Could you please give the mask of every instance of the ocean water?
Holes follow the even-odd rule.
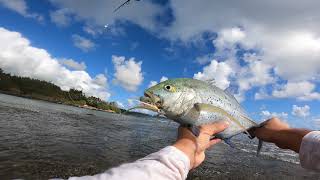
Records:
[[[0,94],[0,179],[34,179],[65,178],[73,176],[91,175],[102,172],[112,167],[141,158],[166,146],[172,144],[175,140],[178,125],[167,120],[153,117],[141,117],[115,114],[79,108]],[[205,162],[197,169],[190,171],[188,179],[320,179],[320,174],[300,168],[298,154],[288,150],[282,150],[271,144],[265,143],[260,157],[256,157],[257,140],[250,140],[244,136],[236,136],[233,141],[237,148],[233,149],[223,143],[215,146],[207,152]]]

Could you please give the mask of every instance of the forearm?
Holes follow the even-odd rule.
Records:
[[[300,148],[303,137],[310,132],[311,132],[310,130],[302,129],[295,129],[291,128],[293,129],[282,130],[274,133],[274,140],[273,140],[278,147],[285,149],[290,149],[298,153],[299,153]]]
[[[149,155],[132,163],[127,163],[115,168],[113,168],[103,173],[92,176],[77,177],[73,177],[68,180],[117,180],[121,179],[144,180],[160,179],[171,180],[181,180],[186,179],[189,169],[190,162],[187,156],[182,152],[173,146],[169,146],[155,153]]]

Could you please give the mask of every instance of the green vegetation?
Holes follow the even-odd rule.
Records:
[[[52,102],[65,104],[102,110],[113,111],[111,112],[121,113],[122,109],[118,108],[116,102],[106,102],[98,98],[92,96],[88,98],[82,91],[74,89],[70,89],[69,91],[64,91],[59,87],[53,84],[48,82],[30,78],[24,77],[13,76],[5,73],[0,68],[0,92],[13,95],[30,98],[48,101]]]

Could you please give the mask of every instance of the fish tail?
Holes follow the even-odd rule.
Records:
[[[224,139],[224,142],[230,146],[232,148],[237,149],[235,145],[232,143],[230,139],[232,138],[226,138],[228,139]]]
[[[263,141],[259,139],[257,151],[257,154],[255,155],[259,156],[262,148],[263,142]]]

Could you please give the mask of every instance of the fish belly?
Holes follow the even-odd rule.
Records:
[[[227,113],[216,112],[200,111],[199,112],[197,108],[192,108],[191,110],[182,117],[180,118],[181,124],[189,124],[195,126],[200,126],[206,124],[208,124],[225,120],[229,122],[230,124],[228,128],[222,132],[219,133],[215,135],[217,137],[223,139],[227,139],[244,132],[254,126],[251,122],[247,122],[247,120],[243,118],[240,117],[242,116],[236,116],[234,113],[233,116],[229,114],[225,115]]]

